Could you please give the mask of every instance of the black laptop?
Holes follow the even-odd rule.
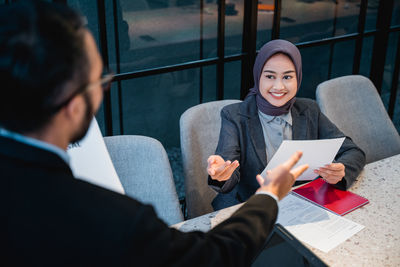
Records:
[[[312,252],[303,245],[280,224],[276,224],[273,229],[273,230],[267,239],[262,250],[254,260],[251,267],[266,266],[280,266],[278,267],[287,266],[329,266],[325,263]]]

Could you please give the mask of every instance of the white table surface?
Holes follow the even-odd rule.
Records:
[[[400,266],[400,155],[396,155],[382,160],[367,164],[355,183],[349,190],[368,199],[370,203],[344,216],[347,218],[365,226],[365,228],[338,246],[327,253],[321,251],[304,244],[304,245],[310,249],[319,257],[330,266]],[[192,231],[196,230],[207,231],[228,217],[243,204],[238,205],[182,222],[172,226],[182,231]]]

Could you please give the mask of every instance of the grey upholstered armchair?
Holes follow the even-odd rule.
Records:
[[[379,160],[400,153],[400,136],[388,115],[376,88],[368,78],[358,75],[350,75],[329,80],[318,85],[316,95],[317,101],[323,113],[333,122],[361,148],[366,154],[366,159],[367,163]]]
[[[224,106],[235,103],[240,102],[240,100],[221,100],[200,104],[190,108],[183,113],[180,119],[180,135],[183,166],[185,181],[186,202],[188,217],[193,218],[213,211],[211,204],[212,200],[216,196],[216,192],[209,187],[207,183],[207,179],[208,175],[206,170],[207,164],[207,159],[210,155],[214,154],[217,146],[221,124],[220,111]]]
[[[144,203],[152,204],[160,218],[170,225],[183,221],[183,217],[181,211],[170,165],[167,155],[164,148],[160,142],[153,138],[143,136],[129,135],[104,137],[104,140],[115,168],[126,194]]]

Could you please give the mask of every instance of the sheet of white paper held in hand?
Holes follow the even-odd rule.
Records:
[[[311,140],[284,140],[264,170],[261,175],[264,177],[266,176],[266,170],[270,170],[283,163],[296,151],[302,151],[303,155],[294,168],[303,164],[308,164],[309,168],[300,176],[296,180],[312,180],[318,177],[318,174],[314,173],[314,170],[327,164],[332,163],[345,138],[344,136],[343,138]]]

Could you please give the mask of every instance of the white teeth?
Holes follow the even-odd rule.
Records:
[[[277,97],[280,97],[284,95],[284,93],[270,93],[273,95]]]

